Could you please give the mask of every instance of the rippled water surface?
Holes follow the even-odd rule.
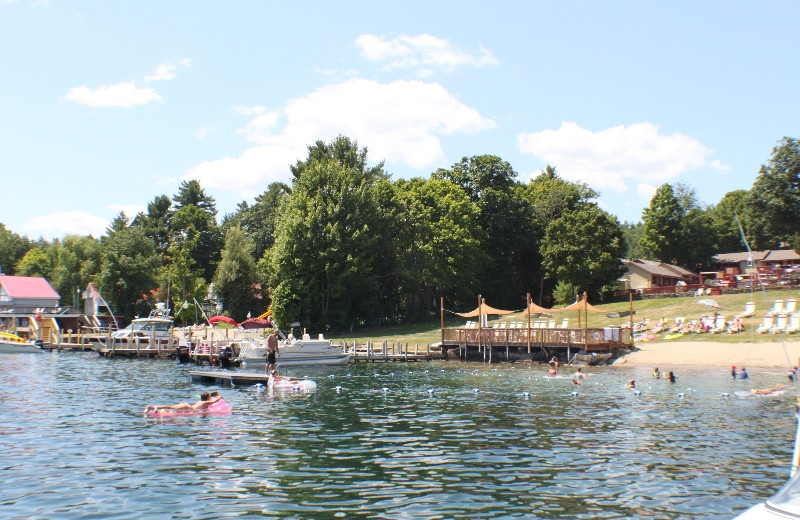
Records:
[[[750,381],[731,381],[725,369],[680,369],[677,384],[650,378],[650,368],[588,368],[593,375],[579,388],[568,378],[548,378],[543,367],[449,363],[360,364],[341,367],[296,367],[288,373],[316,380],[317,392],[272,394],[260,387],[219,389],[235,410],[232,416],[143,419],[143,406],[195,400],[198,393],[215,387],[190,382],[189,367],[170,361],[106,359],[91,353],[4,354],[0,359],[0,516],[6,518],[192,518],[265,517],[300,518],[728,518],[775,492],[787,478],[795,429],[792,408],[797,392],[794,388],[779,398],[738,399],[732,392],[783,381],[783,371],[753,371]],[[640,395],[623,387],[630,377],[637,379]]]

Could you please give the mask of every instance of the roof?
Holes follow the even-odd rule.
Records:
[[[740,263],[748,261],[748,258],[752,258],[752,260],[762,262],[794,260],[800,261],[800,255],[792,249],[787,249],[783,250],[772,250],[747,252],[725,253],[718,254],[713,256],[714,260],[719,263]]]
[[[654,275],[678,278],[682,278],[696,276],[696,273],[682,267],[676,265],[641,259],[636,259],[628,262],[626,265],[632,265],[644,271]]]
[[[0,277],[0,286],[9,297],[18,299],[27,298],[35,298],[39,299],[46,298],[59,300],[60,296],[50,285],[45,278],[37,277],[30,277],[4,275]]]

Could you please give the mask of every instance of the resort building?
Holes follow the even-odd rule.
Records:
[[[61,296],[55,291],[46,279],[39,277],[32,277],[0,275],[0,313],[21,314],[33,313],[37,309],[52,309],[58,307]]]
[[[739,273],[745,273],[748,267],[780,267],[800,264],[800,255],[792,249],[787,249],[783,250],[773,250],[746,252],[728,253],[718,254],[713,256],[713,260],[720,270],[724,270],[727,268],[738,268]]]
[[[639,290],[666,287],[672,287],[699,283],[700,278],[698,274],[679,266],[662,262],[641,259],[625,260],[622,267],[626,271],[619,279],[625,290]]]

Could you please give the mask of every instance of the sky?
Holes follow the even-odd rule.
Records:
[[[597,203],[621,221],[639,222],[657,186],[681,182],[695,188],[700,204],[715,204],[729,191],[749,188],[782,136],[800,138],[799,2],[795,0],[752,1],[557,1],[413,1],[277,2],[0,0],[0,194],[0,222],[17,234],[48,240],[70,234],[101,236],[120,210],[132,218],[159,195],[174,196],[183,181],[196,179],[215,201],[221,217],[264,192],[272,181],[291,182],[290,165],[306,157],[308,145],[345,135],[367,148],[370,163],[382,162],[393,179],[423,177],[471,156],[490,154],[509,162],[523,183],[551,164],[564,179],[586,183],[600,193]]]

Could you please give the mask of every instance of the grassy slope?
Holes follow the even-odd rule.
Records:
[[[712,315],[716,312],[730,320],[737,314],[744,311],[746,301],[756,301],[756,316],[744,319],[746,330],[739,334],[690,334],[682,336],[679,341],[708,341],[736,343],[776,339],[775,335],[751,334],[751,331],[761,323],[766,312],[776,299],[796,298],[800,310],[800,290],[774,291],[749,293],[731,294],[697,298],[692,296],[672,297],[659,299],[635,300],[633,306],[635,313],[633,322],[638,322],[646,318],[652,323],[665,316],[671,323],[677,316],[682,316],[689,320],[697,319],[702,315]],[[384,327],[333,335],[329,335],[332,339],[363,343],[368,341],[379,342],[418,344],[421,346],[440,341],[441,337],[440,322],[436,322],[399,326]],[[605,312],[629,311],[629,301],[594,305],[604,313],[590,313],[589,326],[593,328],[627,323],[629,318],[607,318]],[[559,323],[563,317],[569,317],[571,326],[576,328],[578,317],[576,312],[561,312],[552,314]],[[718,310],[698,304],[697,301],[704,298],[714,299],[723,308]],[[466,320],[459,318],[455,320],[449,312],[445,324],[449,328],[463,325]],[[505,316],[500,321],[526,321],[527,315],[524,312]]]

